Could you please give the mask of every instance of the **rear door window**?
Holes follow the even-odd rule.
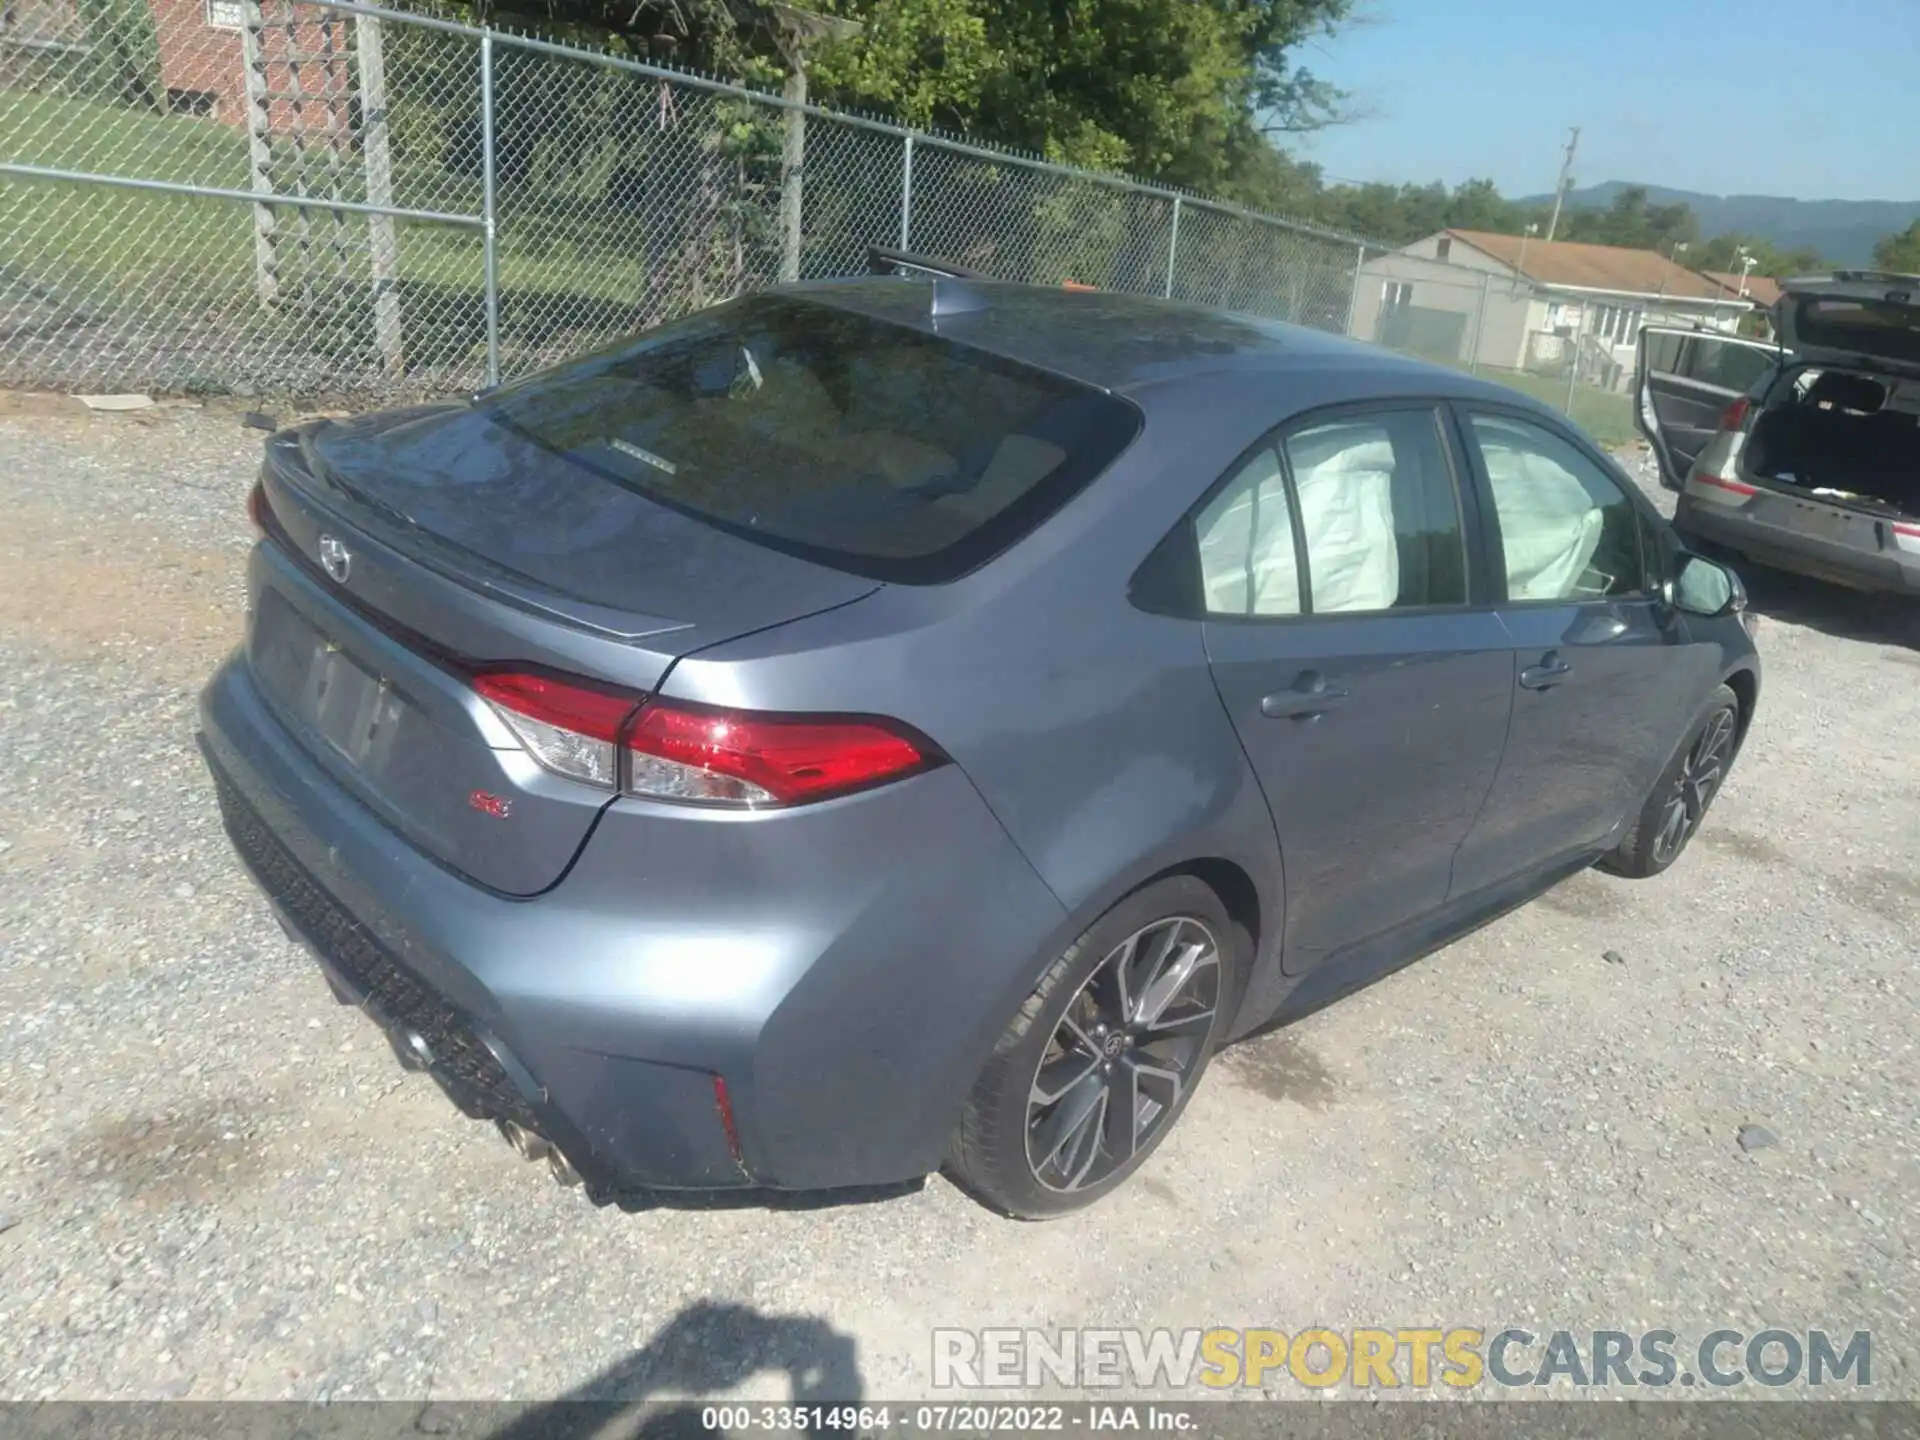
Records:
[[[1362,613],[1463,604],[1467,597],[1467,570],[1457,488],[1435,410],[1423,408],[1367,412],[1308,422],[1254,453],[1197,515],[1195,525],[1205,606],[1210,615],[1279,617],[1303,614]]]
[[[752,540],[872,578],[914,584],[949,581],[993,557],[1041,523],[1115,459],[1139,431],[1138,411],[1105,392],[901,326],[790,297],[763,296],[738,301],[659,329],[623,347],[550,371],[479,401],[487,418],[576,465],[583,481],[609,481]]]
[[[1655,374],[1671,376],[1735,395],[1748,393],[1775,366],[1778,353],[1773,347],[1749,340],[1670,331],[1649,332],[1645,339],[1648,369]]]

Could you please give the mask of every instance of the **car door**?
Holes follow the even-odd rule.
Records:
[[[1514,703],[1504,755],[1486,803],[1455,862],[1451,893],[1456,899],[1601,843],[1643,798],[1684,727],[1697,682],[1687,667],[1682,630],[1661,597],[1653,540],[1660,523],[1626,477],[1570,432],[1536,415],[1463,405],[1457,410],[1493,552],[1489,565],[1501,595],[1496,611],[1512,639]]]
[[[1648,326],[1640,332],[1636,365],[1635,424],[1654,451],[1664,485],[1676,490],[1703,449],[1717,433],[1730,406],[1745,396],[1778,364],[1780,351],[1771,343],[1669,327]]]
[[[1323,412],[1286,427],[1244,459],[1201,507],[1194,523],[1206,612],[1206,646],[1216,685],[1265,793],[1281,844],[1286,877],[1285,968],[1297,974],[1331,953],[1441,906],[1446,898],[1454,851],[1466,834],[1497,770],[1513,697],[1511,642],[1480,592],[1483,566],[1468,562],[1477,523],[1472,495],[1457,479],[1461,462],[1438,404],[1409,404]]]

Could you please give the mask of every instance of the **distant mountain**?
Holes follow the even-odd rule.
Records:
[[[1763,196],[1720,196],[1646,185],[1650,202],[1656,204],[1687,203],[1698,217],[1703,237],[1735,232],[1757,236],[1786,249],[1812,245],[1834,264],[1863,266],[1871,263],[1873,246],[1883,236],[1904,229],[1920,216],[1920,202],[1820,200],[1812,201]],[[1603,208],[1630,182],[1610,181],[1569,192],[1568,204],[1581,208]],[[1528,197],[1521,203],[1551,205],[1552,195]]]

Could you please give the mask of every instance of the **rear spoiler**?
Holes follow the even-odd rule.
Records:
[[[874,246],[869,248],[869,273],[876,275],[892,275],[916,278],[940,278],[983,281],[989,277],[939,258],[902,250]]]
[[[960,266],[944,259],[909,251],[874,246],[869,248],[868,270],[870,274],[969,281],[990,281],[993,277]],[[1060,287],[1067,291],[1096,292],[1098,287],[1071,280],[1063,280]]]

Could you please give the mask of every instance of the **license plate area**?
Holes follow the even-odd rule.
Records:
[[[1794,527],[1811,536],[1828,540],[1842,540],[1846,538],[1853,518],[1845,513],[1822,506],[1801,505],[1794,519]]]
[[[257,611],[251,651],[254,670],[268,694],[301,726],[356,769],[377,774],[386,769],[410,720],[411,706],[391,682],[357,660],[269,591]]]

